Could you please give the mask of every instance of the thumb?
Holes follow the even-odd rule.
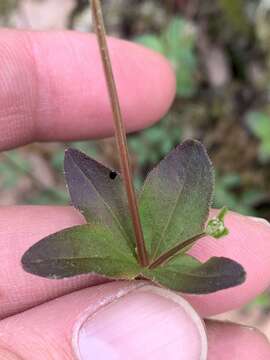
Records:
[[[123,360],[128,358],[132,360],[152,358],[156,360],[172,359],[187,360],[206,360],[207,344],[204,326],[200,318],[190,305],[181,297],[169,291],[152,286],[142,282],[115,282],[82,290],[57,299],[4,320],[0,322],[0,344],[4,344],[5,349],[12,351],[22,360],[46,359],[67,360],[73,359],[86,360]]]

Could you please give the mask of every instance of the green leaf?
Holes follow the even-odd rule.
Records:
[[[196,37],[196,33],[195,28],[191,22],[179,17],[174,17],[171,21],[167,29],[162,36],[165,50],[165,54],[171,61],[176,71],[177,89],[177,96],[188,98],[194,95],[197,89],[197,72],[198,64],[195,51]]]
[[[247,121],[249,126],[251,130],[254,134],[260,141],[260,149],[259,153],[261,162],[265,162],[269,161],[270,157],[270,117],[267,113],[261,112],[250,112],[247,117]]]
[[[222,257],[214,257],[205,263],[202,264],[190,256],[184,255],[186,256],[178,256],[174,258],[169,262],[161,267],[145,271],[144,276],[156,283],[175,291],[180,291],[185,293],[200,294],[205,294],[214,292],[242,284],[245,280],[245,272],[242,266],[235,261]]]
[[[122,180],[119,174],[103,165],[77,150],[73,149],[67,149],[65,156],[64,166],[65,172],[65,176],[72,202],[75,207],[80,210],[88,222],[98,222],[112,228],[116,231],[128,241],[131,249],[134,249],[133,231],[130,219],[126,195],[124,189]]]
[[[214,178],[212,165],[202,144],[196,141],[189,140],[177,147],[148,174],[139,199],[139,205],[146,245],[152,261],[175,246],[203,232],[205,223],[207,219],[212,198]]]
[[[161,53],[169,59],[175,71],[177,84],[176,89],[177,93],[180,97],[189,98],[193,96],[196,92],[198,87],[198,78],[197,74],[198,70],[198,63],[196,53],[196,44],[197,36],[195,27],[193,23],[181,17],[173,17],[166,28],[159,37],[153,34],[147,34],[139,37],[135,40],[141,44],[156,51]]]
[[[135,41],[136,41],[140,44],[145,46],[155,51],[163,54],[164,52],[164,50],[163,45],[161,41],[157,36],[150,34],[145,34],[147,35],[143,35],[136,38]]]
[[[56,233],[45,238],[34,245],[25,253],[22,259],[22,263],[23,267],[26,271],[46,278],[59,279],[87,273],[94,273],[106,276],[111,278],[134,279],[139,272],[139,266],[124,238],[113,232],[110,228],[97,224],[88,224],[70,228]]]
[[[180,58],[182,54],[187,53],[187,51],[195,48],[196,37],[196,33],[195,28],[192,22],[186,20],[186,19],[179,17],[174,17],[170,22],[166,30],[162,35],[163,41],[166,45],[166,50],[171,54],[175,54],[175,57]]]
[[[267,113],[261,112],[252,111],[248,113],[247,120],[249,127],[258,138],[264,140],[268,139],[270,142],[270,117]]]

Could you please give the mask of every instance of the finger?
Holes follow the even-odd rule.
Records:
[[[212,256],[223,256],[234,260],[238,262],[245,268],[247,275],[245,283],[239,286],[228,289],[211,294],[202,296],[191,295],[186,297],[203,317],[225,312],[234,308],[239,308],[265,290],[270,285],[270,224],[266,221],[261,219],[246,217],[232,212],[226,217],[225,222],[230,231],[229,235],[218,240],[208,237],[200,240],[192,249],[190,253],[200,260],[205,261]],[[215,210],[210,216],[214,216]]]
[[[0,118],[0,150],[11,148],[34,141],[65,140],[87,139],[94,137],[102,137],[112,134],[113,128],[112,115],[100,57],[95,36],[72,32],[30,32],[3,30],[0,34],[0,97],[1,101]],[[169,108],[175,93],[175,79],[170,65],[162,56],[140,46],[124,41],[110,38],[109,43],[114,71],[125,121],[129,131],[135,130],[148,126],[163,116]]]
[[[32,207],[23,206],[19,207],[8,207],[0,209],[0,241],[1,245],[0,260],[0,276],[1,280],[0,297],[0,316],[3,317],[28,308],[87,285],[100,279],[90,275],[66,280],[48,280],[34,276],[23,271],[21,264],[21,257],[27,249],[42,238],[56,231],[82,223],[83,219],[79,213],[72,208],[64,207]],[[269,240],[270,229],[268,225],[254,221],[254,220],[231,212],[225,220],[230,229],[230,235],[220,240],[203,239],[194,247],[193,254],[205,260],[211,256],[226,256],[240,262],[245,268],[247,272],[247,280],[243,285],[213,294],[200,296],[191,296],[187,297],[198,310],[205,316],[241,306],[261,292],[269,286],[270,272],[270,244]]]
[[[73,209],[68,207],[33,207],[22,206],[20,207],[8,207],[0,208],[0,241],[1,245],[0,260],[0,276],[1,280],[0,295],[0,319],[31,307],[64,294],[71,292],[78,289],[99,283],[104,282],[104,279],[97,276],[89,275],[66,279],[61,281],[44,279],[25,273],[22,268],[21,263],[21,257],[25,250],[39,239],[47,235],[60,229],[83,223],[84,221],[81,215]]]
[[[270,345],[266,337],[261,333],[255,329],[231,323],[224,323],[213,321],[206,321],[207,329],[207,333],[209,348],[208,360],[239,360],[243,359],[248,360],[261,360],[270,359]]]
[[[204,326],[199,316],[185,300],[169,291],[150,286],[144,286],[139,282],[115,282],[100,286],[85,289],[50,302],[4,320],[0,324],[0,343],[4,349],[14,353],[22,360],[52,359],[77,359],[81,360],[100,359],[120,360],[128,358],[132,360],[152,358],[158,360],[170,359],[189,360],[206,360],[207,344]]]

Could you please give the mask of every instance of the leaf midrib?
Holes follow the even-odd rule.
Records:
[[[163,230],[158,243],[154,252],[154,254],[152,258],[155,259],[161,245],[164,241],[165,234],[171,222],[173,215],[174,214],[180,198],[182,194],[183,190],[185,186],[186,181],[187,173],[188,172],[191,160],[191,156],[187,164],[186,169],[184,173],[183,185],[181,186],[181,190],[179,190],[176,200],[174,203],[174,205],[169,215],[168,220]]]

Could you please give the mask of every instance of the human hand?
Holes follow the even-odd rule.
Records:
[[[206,317],[239,307],[261,292],[269,285],[270,273],[270,225],[257,220],[230,213],[227,218],[230,235],[221,240],[201,239],[190,252],[203,261],[212,256],[225,256],[240,262],[247,270],[247,280],[243,285],[213,294],[200,296],[184,296],[197,312],[181,297],[169,291],[152,286],[145,282],[107,282],[98,276],[86,275],[65,280],[49,280],[33,276],[24,272],[20,264],[21,255],[34,243],[51,233],[83,222],[81,215],[71,207],[15,206],[0,208],[0,318],[0,359],[11,360],[61,360],[72,359],[89,360],[144,359],[148,358],[190,360],[205,359],[206,332],[209,342],[208,360],[270,359],[270,348],[266,339],[258,332],[232,324],[207,321],[205,330],[199,317]],[[70,140],[107,136],[113,132],[110,106],[95,36],[68,32],[50,33],[29,33],[5,30],[0,33],[0,96],[1,100],[0,119],[0,149],[4,150],[35,141]],[[110,39],[110,48],[124,116],[129,131],[149,125],[160,118],[167,110],[174,96],[175,80],[167,61],[158,55],[126,42]]]

